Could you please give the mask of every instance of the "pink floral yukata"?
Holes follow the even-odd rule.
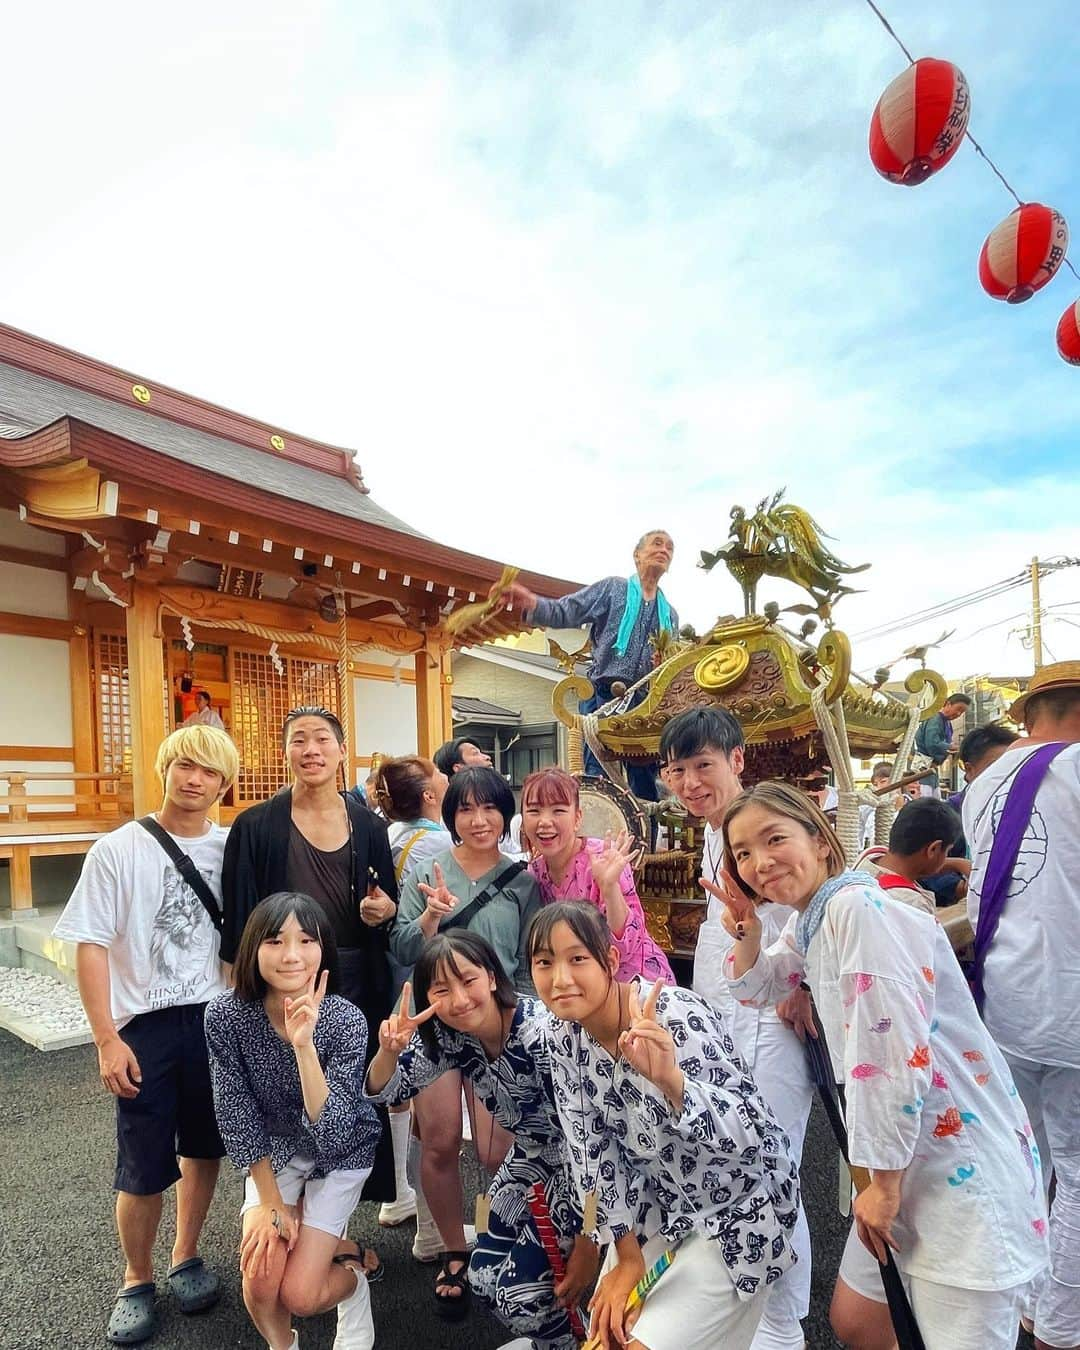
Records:
[[[845,885],[832,895],[804,956],[796,944],[798,914],[744,976],[735,979],[732,955],[724,963],[734,998],[754,1005],[775,1004],[805,979],[813,993],[829,1046],[837,1081],[844,1082],[851,1162],[872,1169],[905,1170],[899,1214],[892,1228],[899,1245],[896,1261],[906,1275],[967,1290],[1008,1290],[1040,1274],[1048,1262],[1047,1223],[1038,1150],[1007,1065],[983,1025],[946,934],[935,920],[866,881]]]
[[[620,954],[620,963],[616,978],[621,981],[629,981],[637,975],[650,982],[662,978],[672,986],[676,981],[663,951],[648,933],[641,903],[636,891],[632,870],[628,864],[622,871],[619,884],[627,905],[628,917],[621,937],[613,937],[614,944]],[[607,916],[598,885],[592,875],[590,857],[603,851],[604,841],[587,837],[572,859],[563,881],[557,885],[551,877],[546,860],[541,857],[530,862],[530,869],[538,884],[542,905],[563,901],[584,900],[594,904]]]

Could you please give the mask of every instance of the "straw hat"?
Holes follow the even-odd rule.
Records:
[[[1022,724],[1028,700],[1035,695],[1046,691],[1070,688],[1080,689],[1080,660],[1068,660],[1041,666],[1032,677],[1025,692],[1012,704],[1008,711],[1008,715],[1015,723]]]

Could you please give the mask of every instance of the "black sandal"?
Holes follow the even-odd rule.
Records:
[[[441,1255],[435,1282],[435,1312],[440,1319],[449,1322],[459,1322],[468,1315],[471,1293],[467,1278],[469,1255],[468,1251],[444,1251]],[[452,1262],[461,1264],[461,1269],[452,1273],[448,1268]],[[445,1291],[460,1290],[456,1295]]]

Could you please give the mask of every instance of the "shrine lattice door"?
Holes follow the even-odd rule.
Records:
[[[269,654],[239,649],[230,649],[230,671],[232,722],[231,732],[240,755],[240,771],[235,791],[235,805],[241,809],[271,796],[290,781],[280,741],[282,724],[288,711],[297,706],[320,706],[339,714],[339,693],[336,664],[332,662],[285,656],[278,657],[285,671],[279,675]]]
[[[98,765],[103,772],[130,774],[132,770],[132,737],[127,640],[123,633],[94,629],[92,643],[91,700],[96,712],[95,729]],[[171,727],[172,723],[168,684],[163,680],[162,692],[165,727]],[[115,791],[115,785],[102,785],[101,791]]]

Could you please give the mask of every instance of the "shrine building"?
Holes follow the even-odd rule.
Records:
[[[0,907],[17,912],[33,908],[35,858],[83,854],[101,833],[160,805],[153,756],[162,737],[195,710],[197,691],[205,691],[240,751],[240,776],[220,810],[223,822],[286,785],[287,776],[279,738],[285,713],[296,705],[323,705],[338,714],[346,730],[352,782],[365,779],[372,752],[429,754],[452,734],[448,615],[484,595],[503,570],[500,563],[444,545],[418,532],[372,500],[354,454],[217,406],[8,327],[0,326],[0,797]],[[523,571],[520,579],[540,596],[559,597],[577,584]]]

